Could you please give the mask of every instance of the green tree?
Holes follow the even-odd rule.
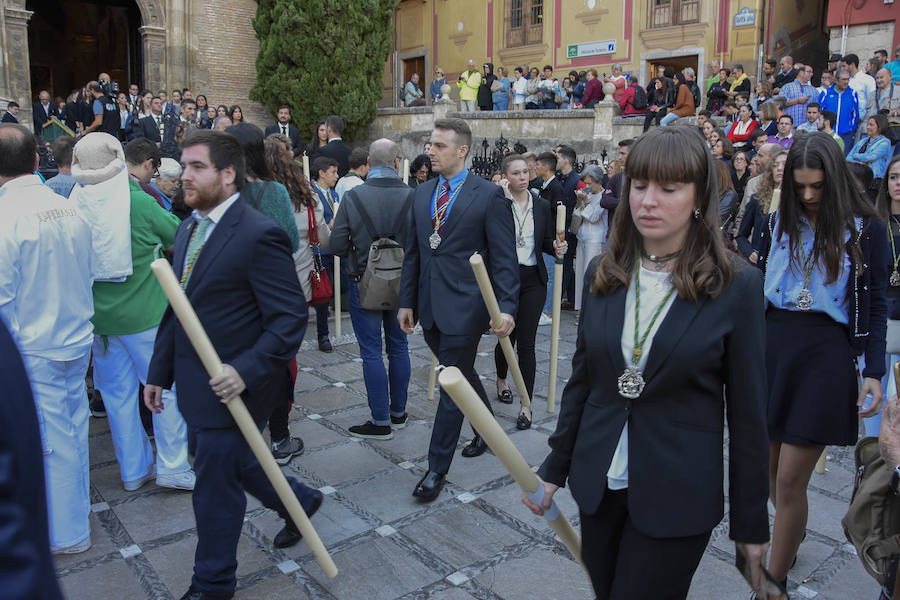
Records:
[[[331,114],[341,115],[346,125],[344,137],[352,140],[375,118],[377,102],[383,95],[382,75],[391,48],[392,18],[399,0],[260,0],[253,24],[260,46],[256,61],[257,81],[250,93],[251,99],[262,103],[274,114],[280,104],[292,107],[292,121],[303,133],[311,133],[316,123]]]

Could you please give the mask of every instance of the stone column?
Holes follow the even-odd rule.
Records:
[[[0,78],[0,97],[17,102],[20,106],[18,117],[20,122],[26,125],[32,125],[32,95],[30,83],[30,61],[28,41],[28,23],[33,13],[25,9],[25,0],[0,0],[0,29],[0,43],[2,43],[3,59],[0,66],[4,72]],[[1,108],[6,109],[5,102]]]
[[[596,139],[611,141],[613,138],[613,119],[617,105],[611,98],[611,96],[607,96],[604,100],[596,103],[594,109],[594,123],[593,138]]]
[[[159,90],[166,89],[167,81],[166,76],[166,31],[163,27],[148,25],[138,28],[142,38],[144,59],[144,76],[143,89],[151,90],[154,94]]]
[[[189,22],[185,0],[169,0],[167,15],[167,24],[168,37],[166,61],[166,85],[172,88],[192,87],[192,83],[189,80],[188,35],[187,26]]]

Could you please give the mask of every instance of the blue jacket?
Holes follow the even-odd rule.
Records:
[[[883,178],[892,155],[892,149],[890,141],[885,137],[881,135],[872,140],[865,134],[853,147],[847,156],[847,161],[852,162],[866,164],[872,169],[875,178]],[[862,146],[868,142],[865,152],[861,152]]]
[[[887,311],[886,291],[891,267],[888,233],[885,224],[879,219],[867,219],[855,239],[848,242],[848,251],[851,243],[859,243],[865,263],[861,274],[850,253],[850,264],[857,276],[849,278],[847,290],[850,344],[855,356],[865,354],[865,367],[862,376],[881,380],[886,371],[885,362]],[[777,212],[769,215],[759,244],[761,269],[765,270],[776,221]]]
[[[833,124],[833,129],[840,135],[850,132],[855,131],[859,123],[858,113],[859,105],[857,94],[848,86],[842,93],[837,91],[836,86],[832,86],[827,90],[820,94],[818,101],[822,111],[829,110],[834,112],[837,117],[837,123]]]

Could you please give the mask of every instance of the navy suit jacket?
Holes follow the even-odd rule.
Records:
[[[63,599],[56,579],[50,548],[42,448],[37,416],[28,376],[14,341],[0,318],[0,389],[4,389],[4,397],[0,405],[0,588],[2,597],[11,600],[50,600]]]
[[[221,360],[235,368],[247,386],[242,396],[254,420],[258,422],[268,417],[275,405],[284,400],[270,391],[279,383],[278,372],[297,354],[307,322],[307,306],[293,263],[290,241],[282,229],[268,218],[238,199],[225,213],[211,234],[197,260],[185,291]],[[229,412],[209,386],[210,378],[177,319],[168,307],[159,326],[147,382],[169,388],[176,383],[180,409],[189,426],[199,428],[223,428],[236,426]],[[176,234],[174,249],[174,272],[180,278],[191,234],[197,222],[190,217],[183,222]]]
[[[42,131],[43,125],[49,121],[52,116],[59,118],[59,110],[55,103],[51,101],[48,107],[49,111],[49,115],[45,112],[43,107],[40,102],[35,102],[33,106],[33,120],[35,132],[40,133]]]
[[[513,220],[510,203],[499,187],[470,173],[453,204],[441,234],[442,242],[436,250],[430,249],[429,238],[434,231],[431,216],[431,204],[439,179],[434,179],[419,185],[415,190],[405,250],[399,306],[414,309],[424,329],[436,327],[444,334],[459,335],[473,335],[483,331],[489,323],[489,316],[469,261],[473,253],[478,252],[483,256],[502,312],[512,315],[516,314],[520,286]]]
[[[301,157],[303,150],[303,145],[300,136],[299,130],[294,126],[289,124],[287,128],[288,133],[287,134],[291,141],[292,149],[296,157]],[[281,134],[281,129],[280,124],[277,123],[270,126],[265,129],[265,135],[268,136],[274,134]]]
[[[145,138],[153,142],[161,142],[162,140],[159,134],[159,129],[153,116],[148,116],[140,119],[135,123],[133,123],[133,128],[134,138]]]
[[[349,156],[352,150],[341,139],[333,139],[324,146],[320,147],[313,155],[310,160],[310,164],[319,156],[324,156],[332,158],[338,162],[338,173],[342,178],[349,170]]]

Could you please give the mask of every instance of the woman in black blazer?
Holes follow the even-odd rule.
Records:
[[[729,461],[730,535],[752,569],[754,583],[759,584],[769,536],[766,503],[768,495],[765,374],[762,360],[764,323],[761,273],[728,256],[719,233],[719,198],[714,160],[699,135],[687,128],[657,128],[638,139],[629,153],[621,201],[616,212],[607,252],[594,261],[588,269],[571,377],[563,393],[557,429],[550,439],[551,452],[538,472],[545,483],[542,507],[522,498],[532,511],[542,514],[556,490],[568,482],[579,508],[583,541],[582,558],[598,599],[651,600],[685,598],[711,533],[723,516],[723,453],[725,417],[729,425]]]
[[[520,286],[516,326],[509,339],[517,348],[518,359],[529,398],[533,398],[536,367],[535,344],[538,323],[545,301],[547,291],[548,273],[541,253],[562,257],[567,249],[567,243],[555,241],[555,224],[551,219],[550,203],[529,190],[529,169],[525,160],[520,154],[511,154],[503,159],[501,186],[511,202],[511,218],[515,227]],[[494,352],[497,377],[498,401],[509,404],[513,402],[512,394],[506,379],[508,366],[498,341]],[[517,428],[523,430],[531,427],[531,412],[523,407],[517,419]]]

